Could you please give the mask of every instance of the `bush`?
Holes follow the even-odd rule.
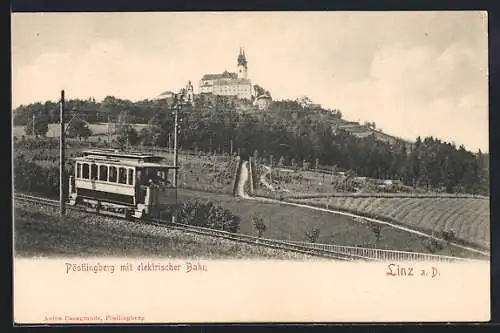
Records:
[[[320,228],[316,226],[314,226],[311,231],[307,232],[306,230],[305,234],[307,241],[311,243],[315,243],[318,241],[320,234]]]
[[[230,211],[214,204],[213,202],[209,201],[190,200],[184,203],[180,209],[175,213],[176,220],[182,223],[231,232],[237,232],[241,221],[240,217],[235,215]]]
[[[440,242],[434,238],[426,238],[424,241],[424,246],[429,252],[433,254],[443,249],[444,247],[444,245]]]
[[[253,220],[254,228],[256,229],[258,236],[258,237],[262,237],[262,236],[267,229],[267,227],[262,217],[260,216],[255,216],[251,219]]]
[[[43,167],[38,165],[32,161],[25,160],[23,155],[15,156],[14,163],[14,186],[15,190],[19,191],[35,193],[47,195],[49,197],[57,197],[59,194],[59,167]],[[70,165],[66,170],[66,180],[72,171],[72,167]]]

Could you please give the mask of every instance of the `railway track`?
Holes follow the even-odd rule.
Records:
[[[367,257],[354,256],[306,246],[297,244],[293,244],[283,241],[274,239],[260,238],[253,236],[200,227],[169,221],[149,220],[145,219],[137,222],[164,228],[169,228],[201,235],[221,238],[251,245],[258,246],[287,251],[313,256],[343,261],[366,260],[373,260]],[[45,205],[55,207],[59,207],[59,201],[31,195],[16,193],[14,198],[17,200]],[[108,216],[95,212],[90,212],[83,207],[73,206],[65,206],[69,209],[102,216]],[[129,219],[121,218],[122,220],[132,221]],[[109,216],[111,217],[120,219],[121,217]]]
[[[45,198],[37,196],[30,195],[18,193],[15,194],[15,199],[20,200],[27,202],[38,203],[51,206],[58,207],[59,205],[59,201],[57,200]]]

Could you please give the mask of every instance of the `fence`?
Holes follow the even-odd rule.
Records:
[[[327,244],[310,243],[299,241],[286,241],[289,243],[311,248],[348,255],[357,257],[361,257],[376,261],[388,261],[401,262],[405,261],[418,262],[443,262],[447,263],[454,262],[478,261],[472,259],[423,253],[392,250],[346,246]]]
[[[311,194],[295,195],[289,196],[290,199],[305,199],[345,197],[360,198],[416,198],[420,199],[429,198],[442,198],[465,199],[473,199],[490,200],[490,198],[486,196],[477,195],[469,194],[458,194],[442,193],[444,194],[436,193],[425,194],[415,193],[377,193],[373,192],[347,193],[338,192],[338,193]]]

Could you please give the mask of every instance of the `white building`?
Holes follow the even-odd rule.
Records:
[[[243,49],[241,49],[237,59],[237,68],[238,72],[236,73],[225,71],[220,74],[205,74],[201,79],[199,85],[199,93],[211,93],[215,95],[231,96],[235,96],[241,99],[251,99],[252,95],[252,86],[251,81],[248,77],[248,65],[245,54]]]
[[[194,89],[192,84],[190,80],[184,89],[182,89],[181,92],[184,96],[184,102],[194,105]],[[171,91],[166,91],[153,98],[153,100],[160,101],[162,101],[170,103],[174,100],[175,94]]]
[[[268,108],[272,102],[272,98],[267,94],[263,94],[261,95],[256,97],[254,101],[254,106],[255,106],[260,110],[264,110]]]

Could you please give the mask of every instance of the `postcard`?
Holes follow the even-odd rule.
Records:
[[[266,323],[486,322],[490,320],[490,223],[488,105],[488,13],[477,11],[395,12],[284,12],[218,12],[12,13],[12,53],[13,245],[13,303],[15,324]]]

